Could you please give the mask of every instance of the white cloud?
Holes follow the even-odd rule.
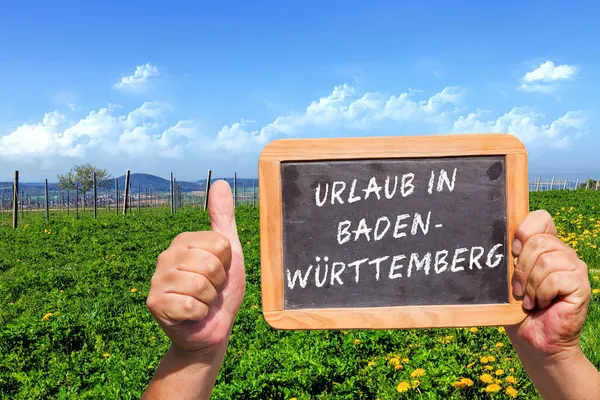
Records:
[[[210,158],[226,164],[254,163],[258,153],[269,141],[281,137],[321,137],[357,134],[367,136],[376,134],[473,133],[498,132],[516,134],[526,145],[560,148],[568,147],[581,136],[587,133],[587,119],[581,111],[569,111],[555,120],[533,110],[516,107],[498,117],[489,117],[490,111],[469,108],[463,90],[458,87],[444,87],[439,92],[428,95],[419,90],[411,89],[396,95],[373,92],[360,93],[355,87],[345,84],[334,87],[329,94],[309,103],[301,112],[283,114],[263,126],[248,118],[224,127],[215,135],[210,136],[200,133],[194,121],[171,119],[171,107],[167,104],[154,101],[144,103],[136,109],[125,111],[121,106],[112,104],[98,110],[91,111],[80,119],[71,121],[58,111],[47,113],[39,123],[24,124],[4,135],[0,134],[0,160],[30,160],[48,165],[60,161],[94,157],[114,163],[147,163],[154,166],[158,159],[170,159],[169,163],[183,162],[185,155],[196,161],[197,154],[203,154],[203,160]]]
[[[223,127],[217,136],[216,146],[228,150],[239,150],[246,149],[250,146],[261,146],[279,135],[293,136],[298,135],[303,136],[306,130],[366,130],[385,122],[414,124],[418,123],[436,125],[451,121],[451,116],[460,110],[463,94],[458,87],[447,87],[425,100],[415,100],[414,97],[421,92],[417,90],[410,90],[397,96],[393,95],[388,97],[379,92],[368,92],[359,97],[355,97],[356,89],[347,84],[335,87],[331,93],[310,104],[303,113],[277,117],[276,119],[259,130],[250,130],[246,127],[254,121],[243,120],[230,126]]]
[[[118,115],[121,106],[110,105],[97,111],[91,111],[88,115],[76,122],[68,122],[64,115],[57,112],[47,113],[39,124],[23,124],[8,134],[0,137],[0,157],[17,158],[28,157],[38,159],[45,159],[57,156],[73,158],[84,158],[92,152],[102,152],[108,155],[119,156],[142,156],[148,158],[181,156],[184,147],[193,139],[194,129],[189,121],[179,121],[171,126],[167,121],[167,114],[170,109],[168,105],[157,102],[146,102],[140,107],[128,113]]]
[[[148,78],[155,77],[159,76],[159,71],[157,67],[149,63],[143,65],[137,66],[137,67],[133,75],[124,77],[120,81],[113,85],[113,88],[119,90],[126,90],[130,91],[139,92],[145,90],[147,86]]]
[[[480,110],[469,114],[465,117],[461,116],[454,122],[452,131],[456,133],[508,133],[516,135],[525,145],[536,145],[541,144],[553,148],[565,148],[570,146],[575,139],[585,134],[586,128],[586,117],[581,111],[570,111],[554,121],[545,124],[539,121],[546,116],[524,108],[516,107],[494,120],[485,120],[483,115],[490,111]]]
[[[277,117],[274,121],[259,129],[249,129],[249,125],[255,121],[245,120],[222,128],[211,146],[228,151],[249,151],[260,148],[279,135],[290,137],[304,137],[318,131],[320,137],[352,131],[363,131],[367,135],[379,128],[384,131],[395,130],[400,124],[414,129],[404,131],[420,133],[424,131],[443,133],[490,133],[494,132],[515,134],[527,145],[539,145],[556,148],[569,147],[573,141],[586,133],[586,117],[581,111],[569,111],[561,117],[546,123],[546,116],[523,107],[516,107],[496,119],[486,120],[485,116],[490,111],[478,110],[465,115],[461,113],[467,109],[463,91],[456,87],[447,87],[425,99],[420,100],[414,99],[421,91],[412,89],[397,96],[384,97],[380,92],[368,92],[358,97],[355,88],[345,84],[337,87],[328,95],[312,102],[303,113]]]
[[[520,90],[526,91],[548,93],[554,91],[557,87],[556,82],[560,81],[573,79],[578,72],[578,66],[564,64],[556,66],[553,61],[546,61],[530,72],[527,72],[521,80],[522,82]]]

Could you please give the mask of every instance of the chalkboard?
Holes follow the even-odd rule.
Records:
[[[524,147],[510,135],[454,135],[439,137],[326,139],[275,142],[275,152],[262,151],[261,160],[261,238],[264,314],[273,326],[288,329],[368,328],[458,326],[504,324],[506,320],[517,321],[524,315],[518,300],[512,298],[510,282],[514,261],[510,251],[512,231],[527,210],[526,163]],[[404,317],[403,321],[385,322],[385,314]]]

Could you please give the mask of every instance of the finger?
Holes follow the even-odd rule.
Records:
[[[221,259],[212,253],[202,249],[192,249],[187,252],[186,257],[177,265],[176,270],[181,271],[185,271],[204,276],[215,289],[218,293],[222,291],[226,282],[226,271]]]
[[[534,300],[536,296],[537,289],[548,276],[556,272],[565,272],[574,271],[579,265],[579,260],[566,251],[549,251],[540,254],[531,270],[527,281],[525,285],[525,297],[523,301],[523,306],[527,309],[531,309],[534,304]]]
[[[217,298],[218,296],[218,292],[209,279],[203,274],[186,271],[176,270],[173,275],[172,279],[167,283],[163,293],[170,294],[177,294],[190,296],[210,307]]]
[[[168,257],[163,257],[172,262],[174,261],[178,262],[181,257],[186,257],[185,250],[190,250],[197,249],[206,251],[218,257],[224,267],[228,269],[231,263],[231,245],[229,239],[223,234],[217,232],[207,231],[201,231],[197,232],[184,232],[178,235],[172,242],[169,250],[174,252]]]
[[[548,274],[540,284],[536,291],[535,298],[534,298],[539,308],[543,309],[547,307],[559,296],[568,296],[583,288],[581,280],[577,271],[573,270],[571,271],[559,271]]]
[[[156,318],[163,323],[169,326],[175,325],[187,320],[200,321],[207,316],[209,309],[207,305],[190,296],[174,293],[160,295],[160,299],[156,296],[148,296],[147,305],[149,309]]]
[[[530,213],[524,219],[518,226],[515,232],[514,240],[512,248],[513,248],[513,254],[517,257],[519,256],[525,243],[532,237],[537,234],[547,234],[557,236],[557,231],[554,222],[550,214],[544,210],[538,210]]]
[[[548,234],[541,233],[533,236],[525,243],[515,266],[512,283],[515,296],[523,296],[531,271],[534,267],[539,257],[544,253],[557,251],[565,249],[566,245],[555,236]]]
[[[230,185],[225,181],[221,180],[215,182],[211,187],[209,192],[208,209],[212,230],[226,236],[235,250],[241,253],[241,246],[238,235],[235,217],[234,203]]]

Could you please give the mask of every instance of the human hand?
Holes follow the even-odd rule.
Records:
[[[208,207],[211,224],[211,231],[181,233],[175,238],[167,250],[159,255],[155,273],[151,281],[151,289],[146,303],[151,313],[177,350],[209,355],[216,350],[226,347],[233,323],[243,299],[245,291],[245,277],[243,253],[237,232],[232,194],[228,182],[218,181],[211,186]]]
[[[513,281],[513,292],[517,298],[523,296],[523,306],[528,312],[527,317],[519,324],[505,327],[513,343],[529,353],[533,352],[542,361],[559,358],[567,358],[580,352],[579,338],[586,317],[591,291],[586,264],[578,256],[575,251],[558,238],[555,225],[549,213],[545,211],[534,211],[529,214],[517,228],[512,251],[517,259]]]

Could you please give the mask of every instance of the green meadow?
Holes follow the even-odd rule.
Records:
[[[16,231],[9,227],[7,214],[0,230],[0,398],[15,399],[137,399],[144,391],[169,343],[147,310],[145,302],[157,257],[179,232],[209,229],[208,216],[200,208],[183,207],[173,217],[167,208],[135,210],[125,217],[102,211],[96,221],[88,211],[75,221],[73,214],[52,213],[50,222],[45,222],[43,213],[27,214]],[[246,296],[236,322],[227,355],[213,394],[213,399],[437,399],[538,398],[503,329],[498,327],[385,331],[276,331],[265,322],[261,313],[259,231],[259,209],[241,205],[236,210],[240,238],[245,252],[247,279]],[[530,209],[546,209],[554,216],[560,238],[576,249],[582,259],[588,263],[593,292],[582,340],[583,352],[600,369],[600,252],[600,191],[555,191],[530,193]]]

